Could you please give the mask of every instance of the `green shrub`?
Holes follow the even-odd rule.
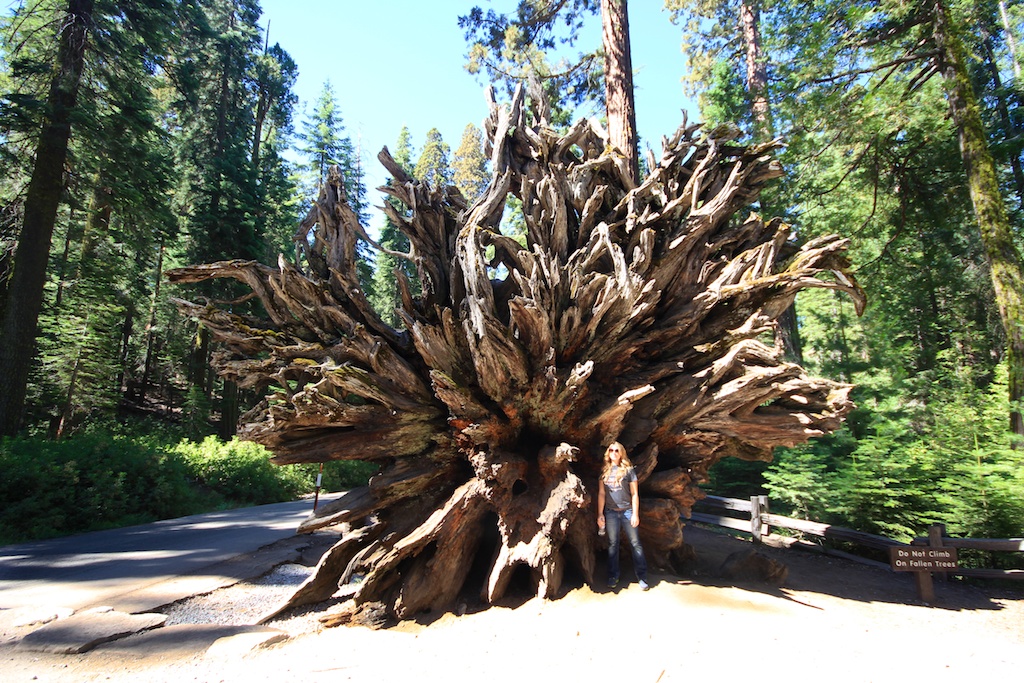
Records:
[[[48,537],[184,515],[193,513],[202,503],[189,481],[186,465],[179,457],[165,451],[152,448],[150,444],[107,434],[92,433],[61,441],[36,438],[0,439],[0,543]]]
[[[322,491],[335,492],[347,490],[366,485],[368,481],[378,470],[378,466],[372,463],[360,461],[332,461],[324,464],[322,483]],[[312,468],[314,482],[319,465],[307,465],[306,467]]]
[[[183,440],[173,448],[186,462],[196,480],[234,505],[264,504],[291,500],[312,490],[313,482],[307,473],[295,469],[276,466],[269,461],[270,455],[265,448],[255,443],[241,441],[236,438],[226,443],[211,435],[199,443]]]
[[[270,453],[260,445],[234,439],[225,443],[211,436],[198,443],[182,438],[164,424],[134,423],[94,425],[89,431],[58,442],[39,436],[0,440],[0,543],[11,543],[142,523],[221,509],[286,501],[314,491],[319,465],[276,466],[270,463]],[[357,461],[325,463],[322,490],[325,494],[365,485],[377,466]]]

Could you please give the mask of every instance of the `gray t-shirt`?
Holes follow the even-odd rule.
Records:
[[[630,489],[630,483],[638,480],[633,467],[627,468],[625,474],[617,484],[619,466],[612,466],[603,481],[605,489],[605,509],[624,510],[632,508],[632,499]]]

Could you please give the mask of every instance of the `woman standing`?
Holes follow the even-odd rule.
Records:
[[[641,590],[648,590],[645,559],[637,528],[640,522],[639,511],[638,481],[634,470],[621,443],[613,442],[606,450],[600,484],[598,488],[598,514],[597,521],[599,528],[606,529],[609,543],[608,554],[608,587],[616,587],[619,576],[619,551],[620,529],[624,529],[631,545],[634,568]]]

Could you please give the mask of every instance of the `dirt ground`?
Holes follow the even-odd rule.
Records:
[[[734,585],[715,577],[724,558],[734,551],[752,547],[747,541],[692,527],[685,532],[699,559],[692,574],[684,577],[653,574],[651,591],[641,593],[624,559],[624,577],[631,580],[614,590],[573,587],[557,600],[526,599],[479,610],[470,606],[462,617],[450,612],[380,630],[345,626],[309,632],[268,647],[240,653],[181,651],[142,655],[103,645],[83,655],[42,655],[5,649],[0,655],[0,681],[232,682],[239,681],[486,681],[613,680],[654,682],[716,680],[898,682],[986,680],[1020,680],[1024,659],[1024,587],[989,583],[936,582],[936,605],[921,604],[911,576],[798,550],[758,549],[790,568],[784,586]]]

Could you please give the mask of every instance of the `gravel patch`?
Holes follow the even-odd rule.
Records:
[[[168,605],[157,611],[167,616],[166,625],[190,624],[251,625],[293,594],[297,587],[312,574],[314,568],[298,564],[288,563],[278,566],[262,576]],[[318,630],[317,612],[310,609],[288,612],[266,624],[293,634]]]

